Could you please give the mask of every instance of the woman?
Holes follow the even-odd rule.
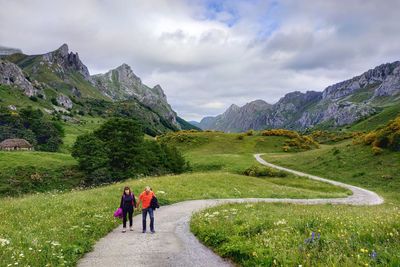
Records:
[[[130,231],[133,231],[132,224],[132,220],[134,207],[136,207],[136,200],[134,195],[131,190],[127,185],[124,189],[124,190],[123,194],[121,198],[120,208],[122,208],[123,212],[123,228],[122,232],[124,233],[126,232],[127,214],[129,217]]]

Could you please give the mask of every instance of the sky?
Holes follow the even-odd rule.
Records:
[[[326,0],[225,0],[112,0],[0,0],[0,45],[22,49],[25,54],[39,54],[54,50],[64,43],[68,44],[71,51],[78,52],[81,59],[87,66],[91,74],[103,73],[124,63],[130,65],[135,73],[150,87],[161,84],[173,109],[184,119],[197,121],[206,116],[222,114],[232,103],[240,106],[257,99],[262,99],[273,104],[287,93],[294,91],[321,90],[330,85],[357,75],[380,64],[400,60],[400,21],[398,13],[400,6],[400,0],[348,0],[344,1]]]

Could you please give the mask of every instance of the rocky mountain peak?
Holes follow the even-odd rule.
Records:
[[[79,58],[78,53],[69,52],[68,44],[64,44],[57,49],[51,52],[42,55],[42,62],[47,64],[55,69],[57,73],[63,76],[65,72],[72,71],[76,71],[82,74],[86,80],[91,82],[91,78],[88,69],[82,62]]]
[[[64,44],[59,47],[59,48],[54,51],[55,53],[59,53],[60,56],[65,58],[66,57],[68,56],[69,50],[68,46],[65,42]]]

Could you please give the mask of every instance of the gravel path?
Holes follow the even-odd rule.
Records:
[[[263,198],[202,200],[186,201],[162,207],[155,212],[155,227],[157,232],[153,234],[141,234],[141,216],[133,217],[134,232],[121,233],[122,225],[115,229],[96,244],[93,251],[87,254],[78,262],[78,266],[110,266],[114,267],[121,266],[199,266],[232,266],[232,264],[224,260],[200,243],[190,231],[189,223],[192,213],[208,207],[225,203],[264,202],[277,202],[307,204],[324,204],[377,205],[383,203],[383,199],[372,191],[292,170],[269,163],[262,159],[260,154],[254,154],[256,160],[262,164],[268,166],[320,181],[325,182],[351,190],[354,194],[345,198],[317,199],[285,199]]]

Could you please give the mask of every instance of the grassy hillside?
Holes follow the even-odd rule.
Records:
[[[356,131],[370,131],[375,129],[380,126],[384,125],[389,121],[395,118],[400,115],[400,102],[396,103],[396,104],[384,107],[378,113],[359,122],[349,127],[349,130]]]
[[[192,132],[181,132],[169,134],[158,138],[176,146],[184,153],[185,157],[190,163],[194,171],[213,171],[218,170],[231,171],[237,173],[241,173],[254,162],[253,153],[258,153],[268,151],[273,152],[282,151],[283,142],[288,138],[284,137],[253,135],[249,136],[245,136],[241,139],[242,134],[233,133],[213,132],[208,131],[202,132],[190,131]]]
[[[242,266],[344,266],[400,266],[400,198],[398,193],[400,188],[400,153],[387,150],[382,154],[374,156],[369,146],[353,145],[350,140],[333,145],[324,145],[319,149],[295,153],[268,153],[262,157],[269,162],[316,175],[364,187],[377,192],[385,198],[385,204],[371,207],[358,207],[325,205],[307,206],[284,204],[255,204],[225,205],[205,210],[195,215],[191,223],[192,230],[202,242],[211,247],[219,254],[232,260]]]

